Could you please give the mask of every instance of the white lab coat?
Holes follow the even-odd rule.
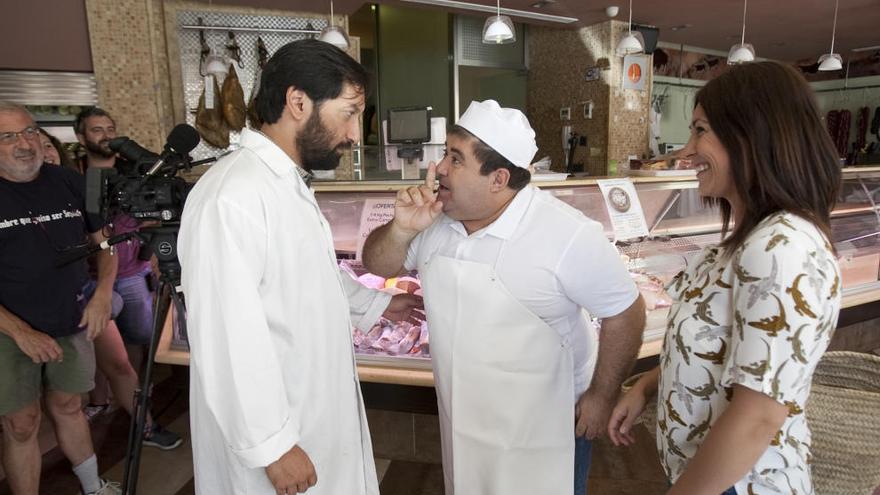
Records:
[[[292,160],[264,135],[246,129],[242,134],[242,148],[217,162],[198,182],[186,202],[178,244],[188,313],[191,377],[190,407],[196,494],[275,494],[264,468],[298,444],[314,463],[319,481],[309,495],[338,495],[379,494],[368,428],[355,367],[351,338],[352,316],[357,327],[368,329],[384,311],[390,297],[361,286],[338,269],[330,230],[310,190],[301,179]]]

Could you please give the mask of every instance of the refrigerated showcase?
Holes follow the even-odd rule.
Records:
[[[646,301],[647,323],[640,358],[659,354],[670,301],[663,287],[686,266],[688,259],[706,246],[718,243],[722,237],[720,212],[699,197],[697,180],[693,176],[677,177],[632,177],[650,230],[648,237],[615,244]],[[838,204],[832,214],[832,235],[842,272],[844,309],[880,300],[878,277],[880,258],[880,167],[846,169]],[[369,286],[395,292],[420,290],[416,273],[388,280],[368,274],[359,261],[359,250],[367,231],[365,210],[381,205],[388,211],[398,189],[409,186],[415,182],[394,181],[390,182],[317,182],[313,184],[318,202],[331,227],[338,259],[343,269]],[[353,341],[362,381],[431,385],[429,332],[430,322],[412,325],[383,321],[375,328],[363,331],[354,330]],[[602,224],[609,239],[613,237],[612,226],[595,178],[554,182],[543,182],[536,185]],[[173,332],[169,320],[158,358],[167,362],[179,362],[186,359],[186,342],[178,332]]]

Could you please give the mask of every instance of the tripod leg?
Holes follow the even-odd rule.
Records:
[[[178,326],[181,337],[188,342],[187,328],[186,323],[186,311],[184,297],[184,293],[175,289],[170,292],[172,301],[176,312]]]
[[[147,412],[149,408],[149,399],[153,364],[162,329],[170,304],[172,285],[165,281],[160,281],[154,313],[151,341],[144,373],[140,387],[135,392],[135,404],[130,425],[125,469],[123,481],[123,493],[127,495],[135,495],[138,477],[141,452]]]

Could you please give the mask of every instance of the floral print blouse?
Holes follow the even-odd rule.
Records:
[[[840,268],[825,235],[810,222],[791,213],[778,213],[765,218],[729,257],[718,246],[708,247],[692,259],[688,267],[666,287],[673,300],[660,360],[661,372],[658,391],[657,446],[664,469],[673,483],[683,472],[711,428],[728,405],[737,384],[769,396],[789,409],[788,417],[750,473],[734,485],[738,494],[796,493],[801,495],[814,493],[810,473],[810,433],[804,413],[814,371],[835,329],[841,302]]]

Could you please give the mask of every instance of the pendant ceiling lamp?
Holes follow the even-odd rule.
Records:
[[[343,50],[349,50],[350,45],[348,36],[342,28],[334,25],[333,2],[332,0],[330,2],[330,16],[328,26],[323,29],[318,38],[320,40],[331,44]]]
[[[841,55],[834,53],[834,45],[836,30],[836,24],[839,2],[839,0],[835,1],[835,9],[832,34],[831,47],[830,52],[821,56],[818,60],[819,65],[818,70],[821,71],[834,71],[842,69],[842,60]]]
[[[633,31],[632,26],[632,0],[629,1],[629,26],[627,34],[621,39],[616,48],[616,55],[621,57],[630,54],[640,53],[644,51],[644,39],[642,33],[637,31]]]
[[[733,45],[730,49],[727,59],[728,64],[732,65],[742,63],[754,61],[755,57],[754,47],[750,44],[745,43],[744,38],[746,24],[745,24],[747,4],[747,0],[744,0],[744,5],[742,27],[742,34],[741,43]]]
[[[501,16],[500,7],[500,0],[496,1],[496,15],[489,17],[485,22],[483,30],[483,43],[490,44],[507,44],[516,42],[515,29],[512,20],[506,15]]]

